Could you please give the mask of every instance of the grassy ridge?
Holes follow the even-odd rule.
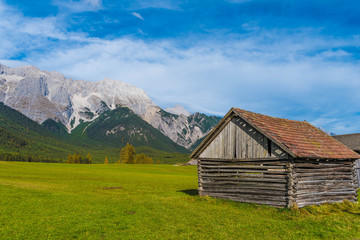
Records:
[[[360,207],[356,204],[336,204],[317,207],[308,207],[300,210],[278,209],[270,207],[239,203],[196,196],[197,180],[196,167],[180,167],[165,165],[76,165],[8,162],[0,162],[0,239],[353,239],[360,238]]]

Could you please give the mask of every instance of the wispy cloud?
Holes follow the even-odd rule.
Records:
[[[355,52],[359,45],[359,36],[353,35],[330,37],[323,35],[323,29],[314,27],[280,28],[265,28],[251,19],[240,24],[241,32],[222,35],[217,32],[209,37],[194,34],[178,39],[171,38],[143,40],[127,35],[120,36],[116,35],[107,38],[89,37],[89,33],[80,31],[69,31],[63,14],[41,18],[25,16],[20,12],[0,2],[0,46],[0,59],[1,63],[17,66],[22,63],[35,65],[42,69],[57,71],[75,79],[98,80],[106,77],[131,83],[144,89],[160,106],[165,108],[179,103],[192,112],[197,111],[222,115],[232,106],[236,106],[258,112],[291,119],[306,120],[336,133],[348,133],[360,130],[353,123],[360,120],[357,113],[360,108],[360,82],[359,53]],[[103,8],[101,1],[81,1],[81,7],[76,7],[76,11]],[[135,17],[145,20],[136,10],[130,13]],[[129,19],[133,18],[127,9],[124,14]],[[118,22],[108,21],[103,24],[120,24],[117,18]]]
[[[349,115],[360,106],[357,99],[360,83],[356,79],[360,79],[360,72],[357,65],[338,62],[329,62],[323,59],[314,59],[304,56],[293,59],[289,58],[294,48],[290,45],[268,46],[274,53],[259,54],[257,50],[252,50],[248,41],[233,43],[234,49],[214,45],[213,43],[207,43],[188,49],[177,49],[171,42],[165,41],[152,43],[131,39],[118,39],[110,41],[99,40],[80,47],[64,50],[54,51],[43,59],[34,54],[31,58],[37,65],[47,69],[56,69],[77,79],[85,79],[98,80],[106,76],[115,79],[130,82],[145,89],[161,106],[165,106],[175,101],[189,107],[191,111],[204,111],[211,113],[224,114],[231,106],[237,106],[282,117],[290,117],[295,119],[312,121],[317,117],[331,117],[331,115]],[[276,57],[276,52],[280,50],[280,46],[291,51],[279,53]],[[322,122],[328,127],[335,124],[331,122]],[[347,105],[352,105],[352,109],[343,109]]]
[[[181,4],[181,1],[171,0],[138,0],[136,1],[131,1],[131,5],[130,3],[131,8],[136,9],[156,8],[165,9],[169,9],[174,10],[179,9],[179,5]]]
[[[77,12],[92,11],[96,11],[102,9],[102,0],[82,0],[78,1],[68,0],[53,0],[52,3],[57,6],[61,9],[65,11]]]
[[[140,14],[136,12],[132,12],[131,14],[137,18],[138,18],[144,21],[144,19]]]

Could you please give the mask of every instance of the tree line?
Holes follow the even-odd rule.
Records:
[[[154,164],[154,160],[150,157],[144,154],[145,153],[136,154],[135,148],[130,144],[128,142],[127,145],[121,149],[119,158],[117,162],[115,163],[122,164]],[[107,157],[105,157],[104,164],[109,164],[109,161]],[[160,162],[158,159],[156,163],[159,164]]]
[[[30,162],[38,162],[55,163],[61,161],[61,159],[53,159],[46,157],[37,155],[31,156],[33,155],[23,155],[19,153],[0,153],[0,161],[11,161]]]
[[[143,153],[136,154],[135,148],[131,144],[127,143],[127,145],[121,149],[119,159],[115,162],[118,164],[154,164],[154,160],[150,157]],[[53,159],[46,157],[38,155],[23,155],[19,153],[0,153],[0,161],[13,161],[36,162],[62,162],[62,159]],[[91,154],[89,152],[85,157],[80,153],[76,153],[72,154],[69,154],[65,162],[69,164],[92,164],[93,162]],[[104,162],[104,164],[109,164],[109,160],[106,155]],[[160,164],[160,160],[156,160],[156,164]]]
[[[91,164],[92,162],[92,158],[89,152],[85,158],[83,155],[74,153],[73,155],[69,154],[67,159],[66,163],[71,164]]]

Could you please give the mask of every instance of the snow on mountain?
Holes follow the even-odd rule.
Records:
[[[165,111],[170,113],[178,115],[182,115],[187,116],[187,117],[191,115],[191,113],[190,113],[181,106],[180,105],[176,105],[172,108],[166,108]]]
[[[9,68],[2,65],[0,69],[0,77],[1,81],[0,90],[3,102],[7,105],[21,112],[36,121],[41,123],[49,118],[61,121],[70,131],[83,121],[91,121],[108,109],[113,109],[117,106],[125,106],[129,108],[139,115],[145,115],[147,108],[157,107],[143,90],[132,85],[123,82],[107,79],[98,82],[78,81],[66,78],[62,75],[56,72],[52,72],[42,71],[35,67],[31,66],[27,66],[16,68]]]
[[[14,68],[10,68],[0,64],[0,101],[13,108],[19,111],[30,118],[40,123],[50,118],[59,121],[65,125],[69,132],[84,121],[92,121],[109,109],[114,109],[118,107],[127,107],[131,110],[171,139],[175,142],[185,147],[189,147],[195,142],[206,135],[217,122],[210,119],[204,115],[194,122],[194,117],[181,106],[176,106],[166,111],[157,106],[145,92],[144,90],[127,83],[106,78],[101,81],[96,82],[92,82],[80,80],[74,80],[67,78],[60,73],[54,72],[43,71],[33,66],[25,66]],[[201,123],[206,127],[200,128]],[[212,124],[203,124],[204,121]]]

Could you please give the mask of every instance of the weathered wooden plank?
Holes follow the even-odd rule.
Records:
[[[354,184],[350,182],[346,183],[338,182],[330,184],[327,183],[310,185],[306,184],[298,184],[295,186],[293,187],[297,190],[302,190],[304,189],[314,191],[318,191],[327,189],[344,188],[344,189],[349,188],[354,188]]]
[[[200,157],[202,158],[196,158],[199,160],[224,162],[245,162],[247,161],[252,162],[263,161],[272,162],[276,161],[284,163],[286,163],[288,160],[276,157],[272,158],[262,158],[264,157],[256,158],[245,158],[245,157],[240,159],[236,159],[232,158],[230,159],[218,158],[204,157]]]
[[[221,168],[219,169],[213,168],[209,169],[202,169],[199,171],[204,173],[209,172],[237,172],[242,173],[242,172],[246,173],[265,174],[284,175],[285,175],[289,172],[285,171],[282,170],[276,171],[277,169],[268,170],[266,169],[258,169],[244,168],[238,169],[240,168],[233,168],[227,169]]]
[[[339,180],[337,179],[322,179],[320,180],[298,180],[297,183],[298,187],[300,185],[313,185],[324,184],[328,184],[339,183]],[[341,182],[346,183],[344,182],[351,183],[354,181],[349,179],[348,179],[346,180],[341,180]]]
[[[208,184],[203,184],[203,189],[222,189],[226,190],[237,189],[250,190],[269,191],[267,190],[273,191],[271,190],[277,191],[281,191],[285,193],[286,189],[284,185],[284,187],[269,187],[253,186],[229,185],[223,186],[225,185],[210,184],[206,183]]]
[[[259,166],[270,169],[286,169],[286,164],[282,163],[278,163],[260,162],[255,163],[253,162],[238,162],[240,163],[234,162],[202,162],[201,165],[203,167],[210,167],[216,168],[218,167],[225,168],[233,166],[235,168],[241,166]]]
[[[334,201],[346,199],[356,199],[356,196],[352,194],[346,194],[342,195],[334,195],[330,196],[324,195],[323,197],[323,195],[308,197],[310,196],[297,196],[297,202],[299,203],[304,202],[321,201],[326,200],[330,200]]]
[[[324,187],[326,188],[318,188],[304,189],[298,190],[296,191],[296,195],[311,194],[315,192],[316,193],[321,193],[338,192],[351,192],[356,193],[355,189],[350,187],[332,188],[328,188]]]
[[[233,128],[235,129],[235,137],[234,135],[235,140],[236,156],[234,156],[234,159],[239,159],[243,158],[241,156],[241,138],[239,129],[237,127]]]
[[[241,199],[234,197],[229,196],[227,197],[223,197],[221,198],[228,199],[234,201],[245,203],[251,203],[263,205],[266,205],[279,208],[286,207],[286,202],[284,201],[273,201],[255,200]]]
[[[239,165],[232,165],[222,166],[210,165],[206,165],[206,166],[202,164],[201,168],[202,170],[207,169],[223,168],[222,169],[228,168],[243,169],[257,169],[261,170],[276,169],[286,169],[286,166],[274,166],[276,165],[261,166],[260,164],[256,165],[245,164]]]
[[[298,199],[305,199],[309,198],[310,199],[318,197],[340,197],[348,195],[350,195],[354,196],[356,193],[356,191],[354,190],[349,190],[349,191],[325,192],[320,192],[302,193],[303,194],[296,193],[297,200]]]
[[[327,176],[298,176],[295,178],[299,181],[305,181],[322,180],[353,180],[353,176],[349,175],[329,175]]]
[[[267,169],[283,169],[285,170],[287,168],[285,164],[277,164],[279,165],[269,163],[266,165],[258,163],[254,164],[255,163],[243,163],[235,165],[236,164],[218,165],[212,165],[208,164],[208,165],[202,163],[201,168],[203,169],[218,168],[222,169],[231,168],[248,168]]]
[[[343,161],[339,162],[325,162],[327,163],[320,162],[316,164],[312,163],[295,163],[295,169],[305,168],[311,168],[316,169],[321,168],[321,169],[337,167],[346,166],[350,166],[354,163],[351,162]]]
[[[323,177],[338,176],[347,176],[352,177],[352,172],[343,172],[339,171],[323,172],[316,172],[318,171],[310,173],[294,173],[295,177],[299,178],[310,177],[318,177],[325,176]]]
[[[284,174],[277,174],[279,175],[272,174],[259,174],[255,173],[239,172],[200,172],[200,176],[204,178],[221,177],[235,177],[242,178],[240,177],[257,178],[267,178],[286,179],[288,175]]]
[[[204,177],[204,181],[208,181],[211,180],[215,181],[220,180],[230,180],[246,182],[261,182],[278,183],[287,183],[287,179],[286,178],[282,179],[268,178],[247,178],[229,177],[212,177],[208,178]]]
[[[211,184],[215,186],[242,186],[252,188],[250,187],[267,188],[274,188],[285,189],[287,185],[287,183],[271,183],[251,182],[233,181],[225,181],[227,180],[220,181],[209,181],[203,180],[202,183],[203,185],[207,184]]]
[[[265,179],[287,179],[287,176],[285,175],[270,175],[258,174],[254,174],[248,173],[250,174],[244,173],[237,173],[233,172],[225,173],[202,173],[201,171],[200,176],[206,178],[206,177],[210,178],[215,177],[236,177],[240,178],[244,177],[248,178]]]
[[[245,195],[249,195],[250,194],[256,196],[254,195],[265,196],[286,196],[288,195],[285,191],[281,190],[280,191],[276,190],[272,190],[256,189],[243,189],[239,188],[235,189],[235,188],[228,189],[224,188],[221,189],[217,188],[205,187],[204,186],[203,191],[211,193],[233,193]]]
[[[341,202],[345,200],[348,200],[354,202],[357,200],[352,196],[350,195],[347,196],[345,196],[333,198],[323,198],[305,199],[297,199],[297,203],[299,207],[309,205],[314,205],[327,202],[329,203],[336,202]]]
[[[274,171],[262,170],[242,169],[207,169],[203,169],[202,168],[201,173],[245,173],[254,174],[273,175],[287,175],[287,172],[283,171]]]
[[[330,203],[341,202],[346,199],[352,202],[356,202],[357,201],[352,198],[354,197],[349,196],[345,196],[347,197],[336,199],[321,199],[309,201],[301,201],[297,202],[298,207],[303,207],[311,205],[319,205],[325,203]]]
[[[213,193],[205,192],[204,195],[213,196],[211,197],[227,198],[232,197],[230,198],[237,199],[237,201],[242,201],[246,200],[251,201],[269,201],[286,202],[286,197],[282,196],[273,196],[275,197],[269,196],[264,196],[266,195],[260,196],[261,195],[257,196],[245,195],[230,193]]]
[[[353,167],[352,166],[340,165],[339,166],[335,166],[320,168],[316,168],[316,172],[324,172],[341,171],[352,171],[353,169]],[[314,172],[314,169],[310,168],[294,168],[294,171],[297,173],[301,173]]]
[[[246,137],[247,135],[242,129],[241,127],[239,130],[241,133],[241,137],[242,135],[241,140],[242,152],[241,156],[243,156],[240,158],[244,159],[247,158],[247,154],[246,153],[247,149],[246,140],[247,138]],[[246,123],[243,123],[239,126],[245,127],[246,125]]]
[[[294,167],[294,163],[291,161],[290,160],[287,164],[287,168],[288,172],[287,178],[288,182],[287,187],[287,193],[289,196],[287,199],[287,207],[291,207],[294,206],[295,202],[295,198],[291,197],[295,194],[296,190],[294,187],[295,187]]]
[[[285,202],[286,204],[286,196],[275,196],[257,195],[245,195],[234,193],[218,193],[204,192],[205,195],[208,195],[214,197],[230,197],[238,199],[240,201],[246,200],[261,201],[272,201]]]
[[[287,174],[287,171],[285,169],[271,168],[270,170],[266,169],[260,169],[254,168],[248,167],[250,168],[201,168],[201,170],[200,171],[204,173],[209,172],[225,172],[223,173],[230,172],[244,172],[256,174],[266,174],[283,175]]]

